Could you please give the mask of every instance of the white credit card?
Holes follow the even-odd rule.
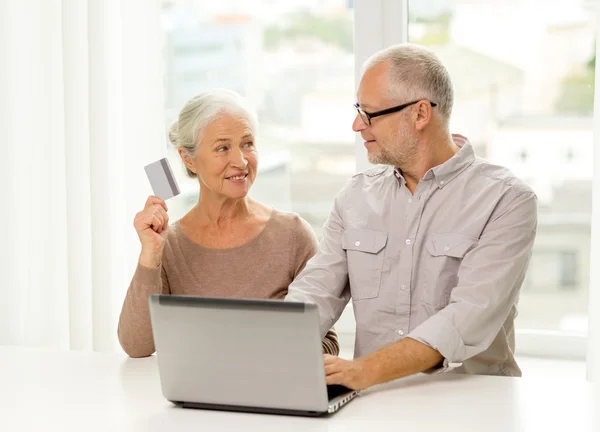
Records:
[[[174,176],[167,158],[163,158],[144,167],[145,171],[153,190],[154,195],[164,200],[171,198],[180,194],[180,190]]]

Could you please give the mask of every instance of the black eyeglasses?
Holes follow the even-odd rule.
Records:
[[[366,112],[360,107],[359,103],[355,103],[354,106],[364,123],[370,126],[371,124],[371,119],[380,116],[400,111],[407,107],[415,104],[419,102],[424,99],[420,99],[415,101],[414,101],[386,109],[371,113]],[[432,107],[438,106],[435,102],[428,101]]]

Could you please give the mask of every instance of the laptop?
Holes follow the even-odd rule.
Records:
[[[343,386],[326,386],[318,313],[316,305],[274,300],[246,300],[153,294],[148,298],[162,392],[166,399],[180,407],[308,416],[330,415],[356,397],[357,392]]]

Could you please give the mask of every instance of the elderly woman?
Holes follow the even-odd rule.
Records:
[[[214,90],[196,96],[186,103],[169,133],[170,140],[177,148],[189,176],[199,179],[200,191],[198,203],[182,218],[170,226],[166,203],[158,197],[149,197],[143,210],[136,215],[134,225],[141,243],[141,251],[137,267],[123,304],[118,327],[118,337],[123,350],[132,357],[149,356],[155,351],[148,308],[148,296],[155,293],[219,297],[284,299],[290,284],[318,249],[314,233],[307,223],[296,214],[278,211],[248,197],[248,193],[257,175],[258,156],[256,141],[257,117],[238,94],[225,90]],[[322,343],[324,353],[338,355],[339,349],[336,332],[330,330]]]

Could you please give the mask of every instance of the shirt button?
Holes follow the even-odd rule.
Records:
[[[401,287],[401,290],[404,291],[407,289],[407,286],[403,284]]]
[[[444,185],[445,183],[446,182],[442,180],[441,182],[440,180],[440,185]]]
[[[403,330],[398,330],[398,334],[402,336],[403,334],[404,336],[404,334]]]
[[[448,252],[450,250],[449,246],[445,246],[444,249],[444,251]]]
[[[356,241],[354,244],[355,246],[359,246],[360,245],[360,241]]]
[[[409,198],[408,201],[409,204],[412,203],[413,199],[412,201],[412,198]]]
[[[406,239],[405,242],[408,246],[409,245],[411,244],[411,240],[410,239]]]

